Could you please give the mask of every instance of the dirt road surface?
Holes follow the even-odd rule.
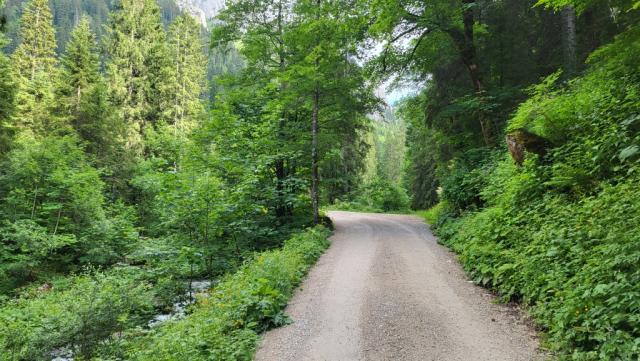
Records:
[[[469,282],[456,259],[455,255],[437,243],[435,238],[420,218],[414,216],[332,212],[330,216],[336,226],[331,246],[312,270],[286,309],[286,313],[292,317],[293,324],[267,332],[256,354],[257,361],[307,361],[398,360],[433,361],[439,360],[482,361],[523,361],[544,359],[537,351],[535,333],[513,308],[497,304],[489,292]]]

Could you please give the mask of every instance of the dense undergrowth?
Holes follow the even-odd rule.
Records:
[[[348,197],[349,200],[335,202],[330,208],[339,210],[369,212],[375,213],[384,212],[408,212],[409,206],[409,197],[405,189],[398,185],[382,179],[377,179],[361,187],[355,192]]]
[[[53,351],[63,348],[73,350],[76,359],[179,360],[251,360],[260,331],[288,323],[283,310],[295,287],[327,246],[328,231],[322,225],[291,237],[282,248],[257,254],[234,273],[228,275],[208,294],[203,294],[186,318],[148,329],[147,324],[156,311],[157,303],[163,294],[162,282],[154,281],[145,270],[129,267],[115,268],[107,272],[93,271],[79,276],[62,278],[52,282],[50,288],[32,288],[24,291],[21,297],[7,302],[0,307],[0,360],[50,360]]]
[[[267,329],[288,323],[290,319],[282,312],[295,287],[329,244],[327,240],[328,232],[324,227],[319,226],[289,239],[281,249],[261,253],[242,267],[235,273],[228,276],[206,296],[201,298],[193,313],[182,320],[169,323],[149,332],[134,333],[121,343],[128,353],[123,358],[131,360],[251,360],[253,355],[259,334]]]
[[[96,272],[75,277],[69,277],[54,281],[46,288],[34,288],[24,292],[22,296],[3,305],[0,309],[0,360],[51,360],[53,351],[60,348],[67,348],[75,350],[75,357],[89,357],[114,334],[128,328],[144,325],[154,312],[154,291],[149,283],[144,280],[140,271],[132,269],[114,269],[108,273]]]
[[[524,128],[551,141],[551,146],[543,158],[529,153],[523,166],[519,167],[503,152],[493,154],[464,172],[455,182],[445,183],[443,197],[448,203],[427,214],[442,242],[455,250],[474,281],[497,291],[503,299],[520,301],[527,305],[538,324],[546,330],[545,344],[563,360],[631,360],[640,357],[640,236],[638,229],[640,223],[640,66],[640,31],[632,30],[619,36],[615,42],[592,54],[590,69],[582,76],[564,85],[555,85],[556,75],[535,87],[531,99],[521,105],[509,125],[509,130]]]

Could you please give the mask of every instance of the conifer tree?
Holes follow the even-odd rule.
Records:
[[[8,150],[9,144],[9,138],[7,132],[9,126],[8,122],[14,108],[15,88],[11,65],[8,58],[0,51],[0,154],[4,153]],[[3,19],[0,15],[0,49],[7,45],[8,41],[3,33]],[[4,1],[0,0],[0,11],[4,5]]]
[[[15,68],[19,77],[34,80],[38,72],[44,72],[51,74],[56,64],[56,43],[55,30],[53,26],[53,17],[47,0],[32,0],[27,3],[21,19],[20,38],[20,44],[16,50],[13,57],[15,64]]]
[[[61,64],[56,87],[57,110],[59,116],[66,118],[82,139],[86,141],[86,151],[96,157],[98,161],[103,161],[118,143],[122,130],[115,121],[107,96],[106,84],[100,72],[100,63],[95,34],[92,32],[89,19],[84,17],[72,32],[69,41],[65,47],[66,51],[61,60]]]
[[[184,134],[193,128],[197,120],[203,113],[203,107],[201,97],[205,90],[206,80],[206,60],[201,39],[201,27],[191,15],[183,14],[176,19],[170,26],[168,37],[168,47],[171,64],[169,70],[170,77],[163,92],[163,120],[168,124],[173,125],[175,132]]]
[[[56,41],[51,12],[47,0],[32,0],[27,3],[21,20],[20,37],[21,42],[12,57],[18,85],[17,100],[17,110],[14,116],[14,130],[23,131],[37,135],[41,135],[62,130],[66,127],[51,114],[54,102],[52,76],[55,72],[56,60]]]
[[[160,8],[154,0],[121,0],[110,17],[110,26],[106,43],[106,50],[110,56],[110,60],[107,66],[109,90],[111,99],[118,116],[125,125],[127,130],[127,148],[141,154],[144,150],[144,135],[147,127],[155,125],[161,114],[160,99],[158,95],[164,87],[163,83],[166,79],[167,62],[165,36],[161,21]]]
[[[99,70],[99,59],[96,47],[96,42],[95,35],[91,32],[89,22],[87,18],[83,18],[72,32],[70,40],[66,46],[66,53],[61,60],[61,67],[57,87],[58,99],[64,115],[72,117],[74,123],[77,123],[83,96],[98,82],[100,77]]]
[[[309,110],[310,148],[311,197],[314,222],[319,223],[319,209],[321,198],[321,164],[326,157],[329,149],[337,149],[341,153],[349,143],[356,144],[359,137],[358,130],[366,126],[366,119],[361,116],[369,111],[374,102],[371,90],[366,84],[362,71],[355,63],[349,54],[356,54],[357,43],[365,26],[361,17],[357,15],[361,9],[346,1],[299,0],[296,4],[295,10],[298,21],[290,31],[288,41],[294,55],[285,79],[291,84],[291,91],[296,92],[306,103]],[[330,136],[330,141],[325,144],[323,134],[325,130]]]

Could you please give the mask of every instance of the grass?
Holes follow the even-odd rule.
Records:
[[[414,214],[424,219],[428,225],[435,225],[439,217],[445,210],[447,205],[445,200],[440,202],[431,208],[427,210],[419,210],[414,212]]]

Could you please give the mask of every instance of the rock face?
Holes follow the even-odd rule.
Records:
[[[193,15],[197,19],[198,19],[205,28],[207,27],[207,21],[218,14],[225,6],[225,0],[176,0],[176,4],[180,7],[180,9]]]
[[[546,154],[549,144],[548,140],[530,132],[524,129],[518,129],[506,135],[506,142],[510,153],[515,162],[519,165],[522,165],[525,159],[526,152],[537,154],[542,157]]]
[[[208,18],[216,16],[225,6],[225,0],[191,0],[191,2],[194,2],[196,6],[202,10]]]

